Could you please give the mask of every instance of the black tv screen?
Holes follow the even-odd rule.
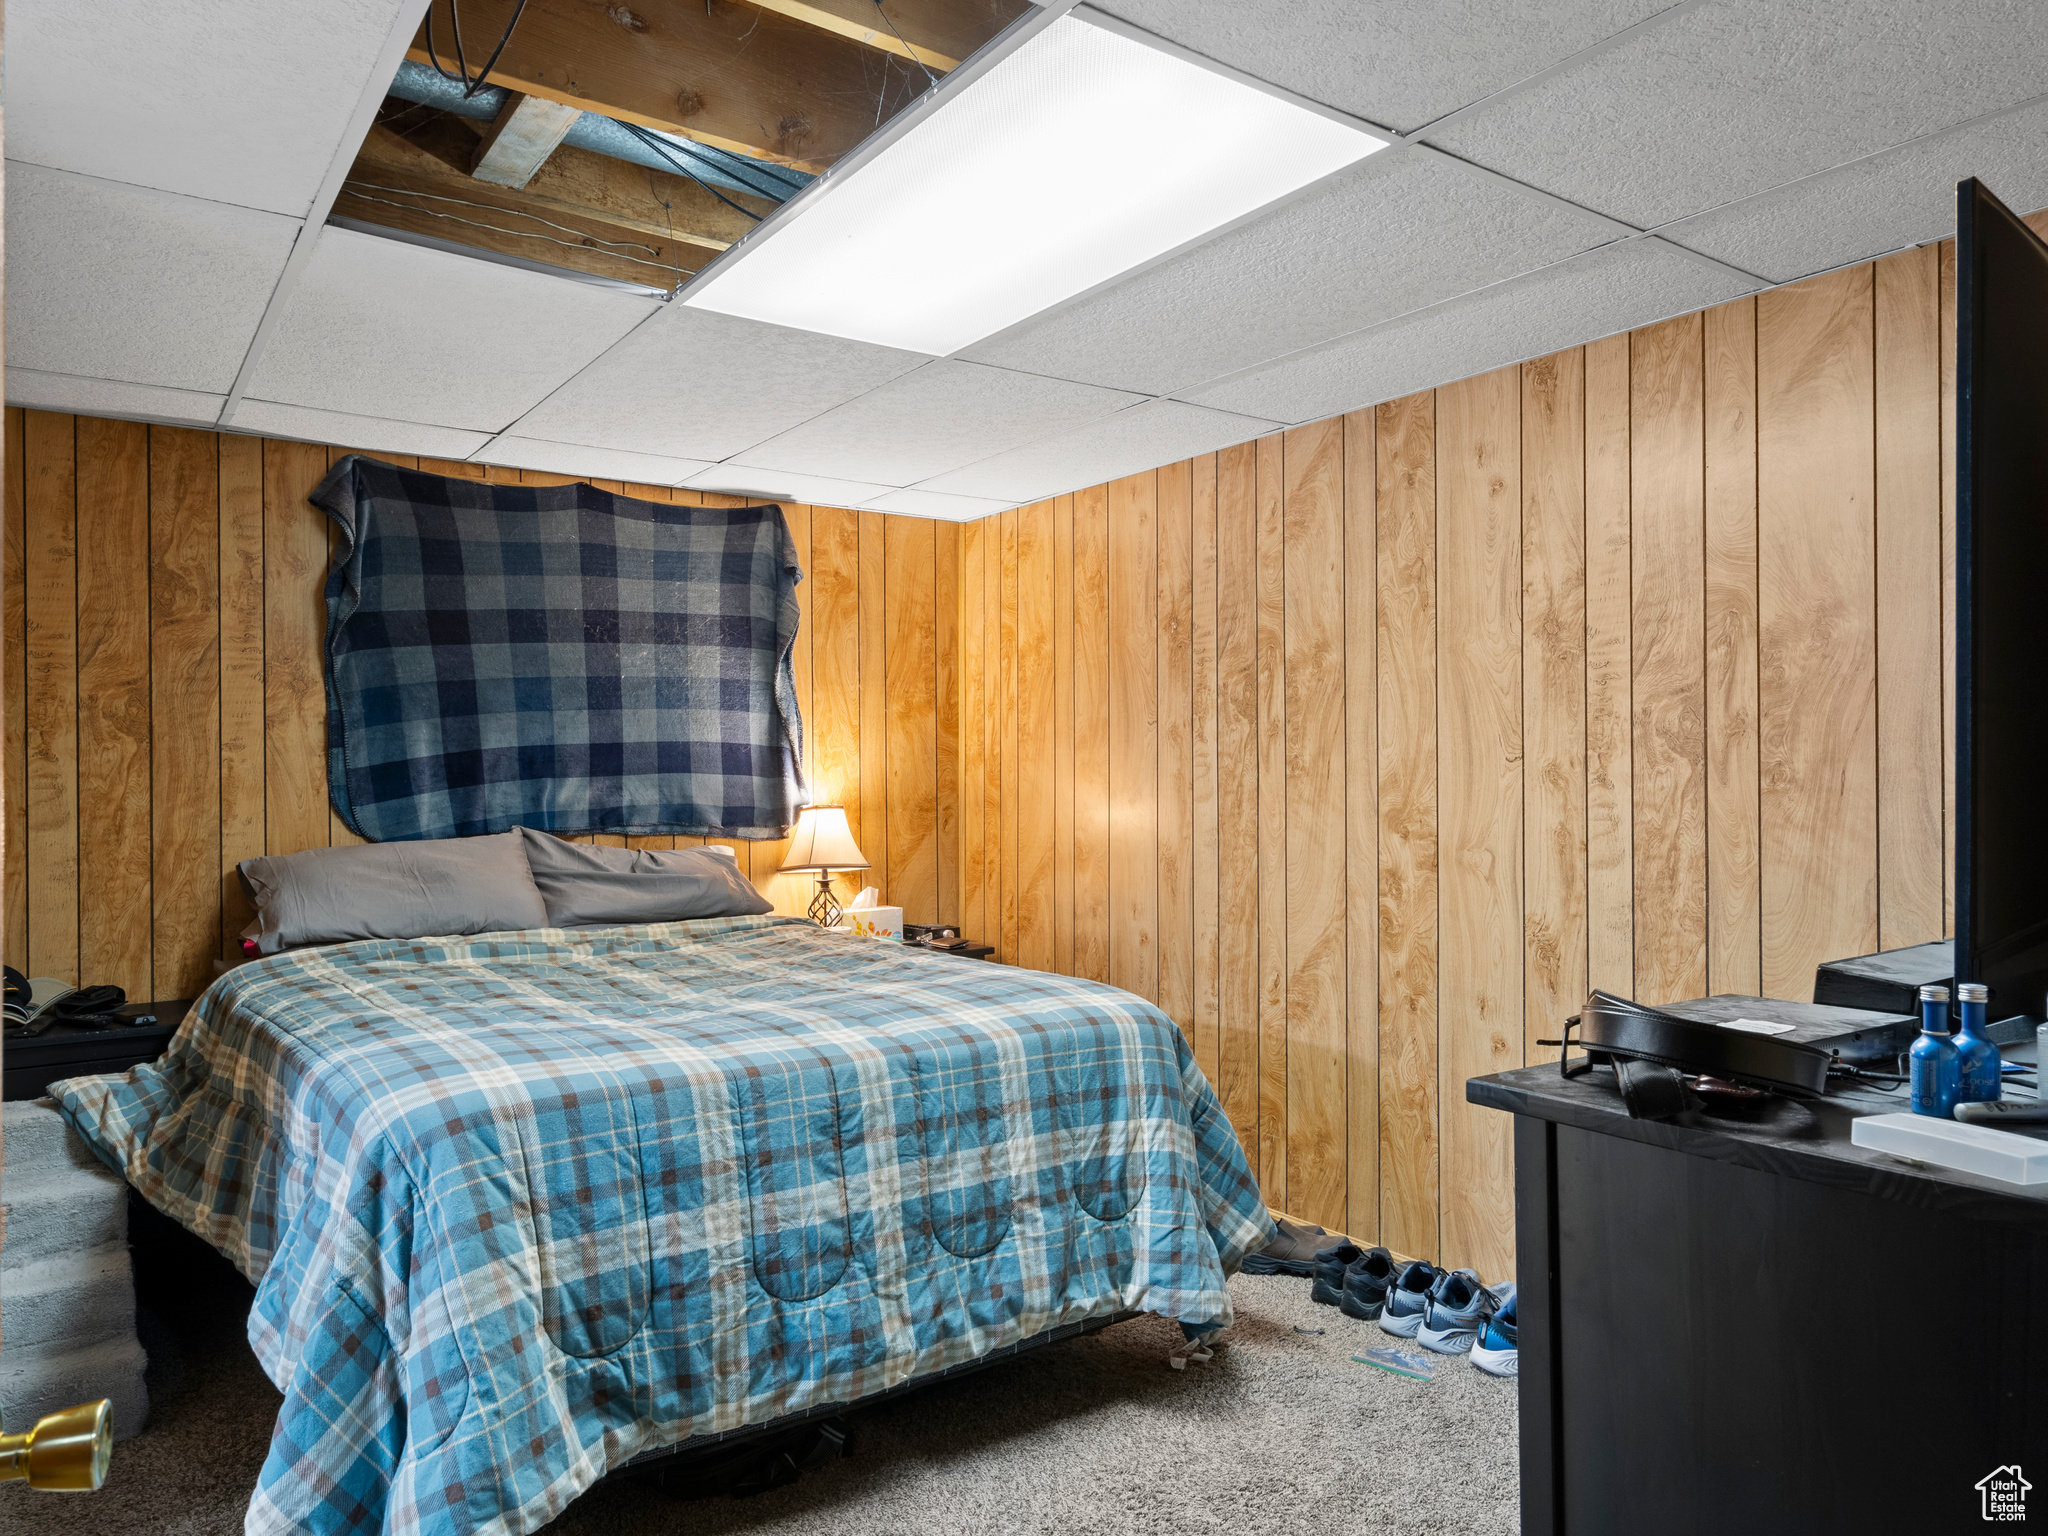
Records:
[[[2048,245],[1972,178],[1958,184],[1956,339],[1956,978],[1989,986],[1992,1017],[2048,1016]]]

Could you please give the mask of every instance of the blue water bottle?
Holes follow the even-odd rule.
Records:
[[[1960,1058],[1960,1080],[1959,1103],[1997,1101],[2002,1096],[2002,1057],[1997,1047],[1985,1034],[1988,990],[1983,984],[1958,985],[1956,992],[1959,1027],[1954,1039]]]
[[[1960,1053],[1948,1030],[1948,989],[1940,986],[1919,987],[1922,1029],[1909,1051],[1911,1108],[1912,1113],[1950,1119],[1960,1091]]]

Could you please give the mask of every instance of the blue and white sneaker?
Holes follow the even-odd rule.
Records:
[[[1442,1275],[1430,1293],[1416,1338],[1425,1347],[1444,1354],[1465,1353],[1472,1348],[1481,1326],[1502,1305],[1503,1293],[1512,1298],[1512,1281],[1490,1292],[1472,1269],[1463,1268]]]
[[[1519,1363],[1517,1336],[1517,1301],[1511,1283],[1501,1288],[1509,1292],[1501,1306],[1481,1327],[1470,1352],[1472,1363],[1483,1372],[1500,1377],[1519,1377]]]
[[[1378,1321],[1382,1330],[1397,1337],[1416,1338],[1422,1323],[1431,1291],[1443,1273],[1427,1261],[1414,1260],[1401,1268],[1389,1290]]]

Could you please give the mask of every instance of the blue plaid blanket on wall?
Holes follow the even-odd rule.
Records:
[[[683,833],[766,840],[786,836],[803,803],[802,738],[791,660],[801,573],[780,507],[710,508],[642,502],[580,483],[555,487],[497,485],[420,473],[352,454],[338,463],[310,499],[341,527],[345,549],[328,576],[327,685],[330,790],[337,812],[360,836],[379,841],[496,833],[521,825],[558,832]]]
[[[929,954],[767,916],[429,941],[370,941],[288,953],[235,968],[207,990],[159,1063],[52,1086],[63,1114],[152,1204],[225,1251],[259,1286],[249,1336],[284,1401],[246,1531],[511,1536],[537,1530],[602,1475],[644,1450],[820,1404],[852,1401],[1072,1321],[1143,1309],[1199,1326],[1230,1321],[1225,1275],[1274,1232],[1240,1145],[1178,1028],[1143,999],[1094,982]]]

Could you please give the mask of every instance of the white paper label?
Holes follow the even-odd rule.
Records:
[[[1789,1024],[1750,1019],[1718,1021],[1720,1027],[1746,1032],[1768,1035],[1779,1035],[1793,1031],[1796,1026]]]

